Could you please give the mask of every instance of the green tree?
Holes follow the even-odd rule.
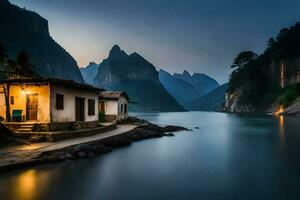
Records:
[[[283,28],[283,30],[282,28],[276,38],[277,40],[278,41],[279,41],[284,38],[289,31],[289,29],[287,28]]]
[[[267,44],[268,49],[269,48],[273,47],[276,42],[276,41],[273,37],[271,38],[270,38]]]
[[[245,52],[241,52],[234,60],[233,65],[232,63],[231,68],[242,68],[246,65],[251,61],[255,59],[256,57],[257,59],[257,54],[253,53],[255,52],[249,51],[243,51]]]

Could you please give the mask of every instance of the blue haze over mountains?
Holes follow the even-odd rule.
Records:
[[[214,94],[222,97],[220,98],[216,98],[215,102],[208,106],[210,110],[218,110],[224,99],[225,90],[219,90],[220,92],[214,92],[211,96],[209,93],[219,88],[219,83],[212,78],[204,74],[196,73],[191,75],[188,71],[184,70],[182,74],[176,73],[172,75],[166,71],[162,70],[158,72],[154,66],[144,58],[136,52],[129,55],[125,52],[116,44],[111,50],[107,59],[105,59],[99,64],[91,62],[86,68],[81,68],[81,72],[86,83],[92,84],[98,87],[114,90],[123,90],[129,93],[131,100],[136,103],[130,106],[131,111],[182,111],[184,107],[187,110],[202,110],[204,102],[209,104],[211,102],[202,101],[202,97],[210,96],[214,99]]]
[[[144,112],[151,111],[149,112],[168,111],[183,111],[185,110],[163,86],[159,80],[159,74],[153,65],[142,57],[142,56],[135,52],[129,55],[117,45],[116,45],[110,50],[108,58],[105,59],[98,65],[91,63],[85,68],[81,70],[86,82],[94,85],[97,87],[104,88],[110,90],[119,90],[127,92],[132,103],[128,108],[132,111]]]

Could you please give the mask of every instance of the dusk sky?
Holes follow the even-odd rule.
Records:
[[[26,9],[35,11],[48,20],[52,37],[70,53],[77,61],[80,67],[86,66],[91,61],[99,63],[105,58],[113,45],[117,44],[128,53],[138,52],[156,66],[157,69],[164,69],[170,72],[181,72],[186,69],[192,72],[206,73],[222,83],[227,81],[232,61],[239,52],[245,50],[252,50],[259,53],[266,47],[266,43],[269,38],[276,35],[281,28],[290,26],[300,20],[300,0],[294,0],[189,0],[64,0],[11,0],[11,2]]]

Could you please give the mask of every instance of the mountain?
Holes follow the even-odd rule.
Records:
[[[129,94],[130,102],[136,102],[130,105],[130,110],[133,111],[149,112],[156,111],[184,111],[184,108],[180,105],[177,102],[166,90],[160,82],[158,73],[154,66],[140,55],[136,53],[128,54],[122,50],[116,44],[111,50],[107,59],[104,59],[102,63],[100,63],[97,73],[93,80],[88,80],[88,82],[93,82],[95,86],[112,90],[120,90],[125,91]]]
[[[228,88],[228,83],[226,83],[213,90],[204,96],[191,101],[191,102],[186,103],[186,109],[191,110],[213,111],[220,111],[225,101],[225,95],[226,91]]]
[[[192,85],[179,78],[178,78],[163,70],[160,70],[159,73],[159,79],[162,84],[166,89],[177,101],[179,103],[180,103],[184,108],[186,103],[201,96],[197,89]]]
[[[8,0],[0,0],[0,43],[4,45],[10,58],[16,58],[17,54],[24,50],[30,55],[31,61],[35,66],[35,69],[41,76],[65,79],[71,79],[80,82],[84,82],[78,66],[75,60],[69,53],[53,40],[49,33],[48,21],[40,16],[36,13],[23,9],[11,4]]]
[[[97,73],[99,65],[93,62],[90,62],[89,65],[84,68],[80,68],[80,71],[82,75],[85,82],[89,84],[93,84],[93,81]]]
[[[196,73],[195,72],[192,76],[188,71],[184,70],[182,74],[174,73],[174,77],[175,77],[184,81],[194,86],[197,90],[202,96],[208,93],[219,86],[218,82],[212,78],[204,74]]]

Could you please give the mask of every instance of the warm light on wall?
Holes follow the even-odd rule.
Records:
[[[22,95],[26,94],[30,94],[30,91],[27,90],[26,92],[23,86],[21,86],[21,94],[24,94]]]

